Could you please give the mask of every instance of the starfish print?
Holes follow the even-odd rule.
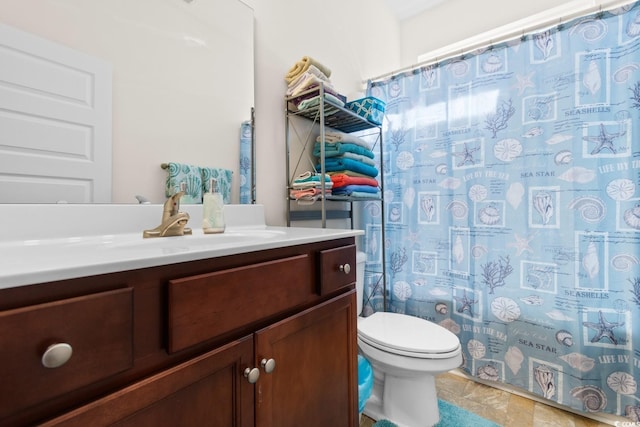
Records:
[[[599,311],[599,323],[589,322],[583,322],[583,325],[589,328],[593,329],[597,331],[597,333],[591,340],[592,343],[601,341],[604,337],[605,338],[609,339],[613,344],[617,345],[618,343],[614,335],[613,328],[623,326],[625,322],[619,323],[612,323],[607,321],[604,317],[602,311]]]
[[[473,306],[477,301],[468,297],[465,290],[462,297],[454,297],[455,300],[461,303],[461,305],[457,310],[458,313],[463,313],[464,311],[468,311],[470,316],[473,317]]]
[[[454,152],[453,155],[463,159],[456,165],[459,167],[469,163],[473,165],[475,161],[473,157],[473,153],[480,150],[480,147],[476,147],[471,149],[470,150],[467,144],[468,143],[464,143],[464,147],[463,151],[459,152]]]
[[[514,237],[517,241],[507,244],[508,247],[512,247],[516,248],[516,252],[517,256],[521,256],[523,252],[528,251],[526,252],[532,253],[534,252],[529,244],[533,240],[535,236],[532,236],[527,238],[521,237],[516,233],[514,233]]]
[[[419,234],[415,232],[409,232],[406,238],[407,242],[408,240],[412,245],[417,243],[420,242]]]
[[[518,88],[518,95],[522,95],[527,88],[535,88],[535,84],[531,80],[535,72],[532,72],[526,75],[520,75],[516,74],[517,82],[512,87]]]
[[[605,128],[601,122],[600,127],[600,132],[598,136],[589,136],[583,137],[584,141],[596,143],[596,147],[592,150],[590,154],[593,155],[600,153],[602,150],[606,149],[610,151],[614,154],[616,154],[616,149],[613,144],[613,140],[626,134],[626,131],[621,132],[613,134],[608,133]]]

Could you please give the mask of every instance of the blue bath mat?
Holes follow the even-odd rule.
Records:
[[[499,425],[445,401],[439,399],[438,404],[440,415],[440,421],[433,427],[500,427]],[[396,425],[386,420],[381,420],[372,425],[375,427],[394,427]]]

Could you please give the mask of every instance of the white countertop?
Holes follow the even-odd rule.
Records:
[[[264,225],[264,211],[262,205],[225,205],[227,228],[223,234],[205,234],[200,230],[202,205],[183,206],[182,211],[190,212],[191,218],[188,224],[193,230],[193,235],[142,239],[142,231],[158,225],[163,205],[7,205],[0,209],[0,289],[53,281],[204,259],[355,236],[363,234],[362,230],[283,227],[272,227]]]

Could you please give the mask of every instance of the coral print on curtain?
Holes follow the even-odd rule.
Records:
[[[638,422],[640,415],[640,172],[640,7],[636,4],[587,16],[461,57],[369,84],[369,94],[385,101],[384,144],[385,219],[373,204],[365,206],[368,270],[375,270],[383,260],[377,239],[385,226],[388,310],[419,316],[443,325],[459,336],[464,348],[464,370],[481,379],[510,384],[576,410],[617,414]],[[383,309],[379,277],[367,276],[368,312]]]

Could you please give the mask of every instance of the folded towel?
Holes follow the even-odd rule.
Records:
[[[230,170],[219,168],[200,167],[203,185],[203,193],[209,192],[210,182],[211,178],[216,179],[217,191],[222,194],[224,203],[228,204],[231,200],[231,192],[233,172]]]
[[[363,147],[359,145],[348,143],[334,143],[332,144],[325,144],[325,157],[336,157],[344,154],[348,152],[361,155],[373,159],[375,154],[367,148]],[[321,145],[318,141],[314,145],[313,155],[320,158],[321,152]]]
[[[292,186],[293,189],[301,189],[318,188],[322,188],[321,175],[316,173],[310,172],[305,172],[294,179]],[[324,184],[324,189],[330,189],[333,187],[333,183],[328,175],[325,175]]]
[[[162,164],[161,167],[167,170],[168,174],[165,183],[165,195],[168,198],[180,191],[184,188],[185,194],[180,198],[181,203],[190,204],[202,204],[202,179],[200,169],[198,166],[173,162]]]
[[[346,158],[350,158],[361,162],[372,166],[375,166],[376,164],[374,160],[367,156],[361,155],[355,153],[349,152],[345,152],[340,156]]]
[[[302,79],[308,78],[308,75],[313,75],[320,79],[321,81],[330,83],[331,82],[328,76],[324,74],[321,70],[316,67],[315,65],[311,64],[306,71],[297,76],[297,77],[288,83],[288,88],[292,88],[300,83]]]
[[[367,185],[349,185],[342,187],[333,189],[331,194],[338,195],[350,195],[355,192],[362,193],[367,193],[371,194],[373,193],[377,194],[380,190],[376,187]]]
[[[290,197],[297,200],[304,198],[314,197],[318,196],[322,194],[322,190],[318,188],[310,188],[308,189],[290,190]],[[325,194],[331,194],[331,190],[325,190]]]
[[[294,179],[294,183],[308,182],[311,181],[316,182],[320,182],[320,176],[322,175],[314,172],[308,171],[299,175]],[[328,182],[331,181],[331,177],[325,174],[324,180]]]
[[[324,90],[327,92],[338,92],[330,82],[319,77],[317,75],[306,72],[301,75],[296,81],[295,83],[290,84],[286,92],[286,96],[295,96],[307,90],[315,87],[319,87],[320,83],[324,85]]]
[[[314,107],[318,106],[320,101],[320,95],[302,100],[297,106],[297,110],[302,111]],[[324,101],[341,107],[344,106],[344,102],[336,96],[329,93],[324,93]],[[334,114],[337,110],[335,111],[325,111],[325,114]]]
[[[333,143],[337,143],[341,142],[354,144],[359,145],[368,149],[371,150],[371,144],[356,135],[348,134],[342,132],[334,131],[325,131],[325,143],[329,144]],[[317,142],[321,142],[320,139],[320,135],[316,139]]]
[[[362,163],[352,159],[338,158],[326,158],[325,161],[325,171],[330,172],[335,171],[350,170],[354,172],[360,173],[374,178],[378,175],[378,170],[373,166]],[[321,166],[317,164],[316,168],[321,171]]]
[[[377,188],[379,184],[375,178],[365,177],[355,177],[347,175],[342,173],[331,175],[331,180],[333,183],[333,188],[334,190],[341,187],[345,187],[349,185],[367,185],[372,186]]]
[[[301,74],[308,70],[312,64],[326,76],[329,77],[331,76],[331,70],[316,60],[308,56],[304,56],[292,66],[285,77],[285,79],[288,83],[292,81]]]

